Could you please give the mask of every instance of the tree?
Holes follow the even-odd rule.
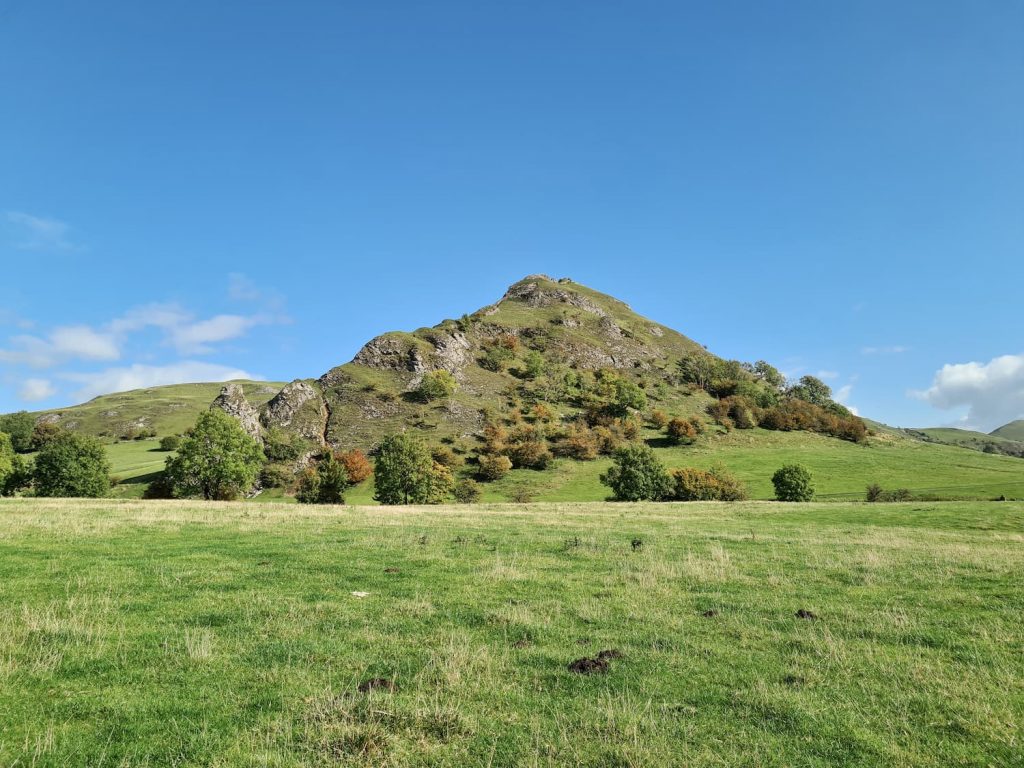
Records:
[[[788,394],[792,397],[822,407],[829,405],[832,401],[832,392],[830,387],[818,378],[808,375],[804,375],[797,384],[789,388]]]
[[[180,446],[181,440],[180,436],[174,435],[168,435],[160,439],[159,448],[160,450],[166,452],[175,451]]]
[[[615,374],[602,373],[596,388],[596,395],[601,402],[601,410],[608,415],[623,417],[628,415],[630,409],[642,410],[646,408],[647,400],[645,392],[634,381]]]
[[[338,454],[339,461],[344,465],[350,485],[356,485],[366,480],[372,473],[372,467],[364,452],[356,448],[351,450]]]
[[[332,504],[344,504],[344,491],[348,487],[350,479],[343,464],[332,451],[327,451],[321,460],[313,467],[308,468],[302,475],[296,495],[296,499],[301,503]]]
[[[478,502],[482,496],[482,490],[479,483],[469,478],[465,478],[457,482],[454,488],[453,494],[457,502],[469,504]]]
[[[446,370],[440,369],[425,373],[416,391],[417,396],[424,402],[430,402],[434,400],[449,398],[456,392],[458,386],[455,377]]]
[[[684,355],[678,363],[681,378],[685,382],[691,383],[706,391],[718,374],[718,359],[706,352],[691,352]]]
[[[177,456],[167,458],[166,467],[167,481],[176,496],[185,497],[199,495],[206,499],[231,500],[253,487],[264,460],[264,455],[260,446],[242,427],[238,421],[219,409],[202,412],[194,426],[182,439]]]
[[[406,433],[386,437],[381,444],[375,463],[375,500],[388,505],[430,503],[434,481],[434,463],[429,450],[422,441]]]
[[[18,453],[26,453],[32,451],[32,434],[35,424],[35,418],[25,410],[0,417],[0,432],[6,433],[9,437],[14,451]]]
[[[671,491],[668,475],[651,448],[645,445],[630,445],[619,449],[614,453],[613,466],[600,476],[601,482],[611,488],[616,500],[627,501],[656,501],[665,498]]]
[[[768,386],[776,391],[781,391],[785,386],[785,377],[773,366],[764,360],[759,360],[753,366],[753,373],[756,378]]]
[[[9,495],[14,492],[17,482],[14,478],[22,473],[21,459],[15,452],[11,438],[8,434],[0,432],[0,495]]]
[[[52,422],[38,422],[33,428],[30,440],[30,449],[36,451],[41,450],[49,441],[65,431],[57,424]]]
[[[775,490],[776,497],[779,501],[796,502],[808,502],[814,497],[814,490],[811,473],[807,467],[799,464],[783,466],[774,473],[772,480]]]
[[[101,497],[110,489],[110,465],[103,445],[94,437],[72,432],[62,431],[47,441],[36,457],[33,473],[33,479],[36,495],[47,497]]]

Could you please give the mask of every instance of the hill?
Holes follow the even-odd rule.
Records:
[[[911,438],[928,442],[955,446],[988,453],[995,453],[1024,458],[1024,442],[1011,439],[993,433],[989,434],[956,428],[924,428],[897,430],[901,433]]]
[[[112,439],[131,438],[141,431],[154,432],[159,436],[179,434],[191,426],[200,412],[208,409],[223,387],[223,383],[188,383],[154,387],[99,396],[85,403],[69,407],[37,412],[37,421],[50,422],[99,437]],[[284,384],[276,382],[248,381],[234,381],[252,402],[262,404],[271,398]]]
[[[807,463],[817,478],[819,495],[839,499],[861,498],[868,483],[907,489],[933,498],[1024,497],[1020,460],[964,451],[982,446],[935,430],[901,431],[856,418],[829,398],[828,389],[785,388],[781,375],[767,363],[748,364],[720,359],[690,338],[634,312],[624,302],[568,280],[534,274],[512,285],[495,304],[428,328],[386,333],[367,342],[350,362],[334,367],[317,379],[300,379],[285,385],[257,382],[181,385],[103,396],[83,405],[40,415],[66,426],[113,438],[147,428],[159,435],[181,433],[210,403],[237,418],[254,437],[273,445],[289,443],[292,457],[279,459],[273,484],[265,485],[264,499],[287,498],[292,477],[326,448],[372,452],[386,435],[404,431],[420,433],[457,477],[480,478],[479,458],[498,454],[511,458],[514,470],[483,485],[484,499],[599,500],[608,495],[599,478],[615,445],[644,440],[668,467],[723,465],[747,484],[754,498],[771,498],[770,475],[784,461]],[[125,483],[116,489],[116,495],[139,496],[166,459],[149,440],[112,447],[115,472]],[[688,423],[692,433],[680,440],[668,439],[664,422],[671,418]],[[372,503],[372,479],[349,491],[351,501]],[[1011,447],[1015,443],[979,434],[976,439]]]
[[[1020,419],[1009,423],[991,432],[991,436],[1016,441],[1024,442],[1024,419]]]

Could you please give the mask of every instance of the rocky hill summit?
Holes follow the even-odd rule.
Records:
[[[263,438],[270,429],[295,434],[315,448],[323,446],[373,448],[383,435],[410,428],[432,433],[433,439],[451,441],[468,438],[482,429],[488,413],[514,406],[525,383],[554,382],[569,372],[623,371],[646,387],[668,379],[674,363],[685,353],[702,350],[701,346],[673,330],[638,315],[624,302],[564,278],[558,279],[539,274],[526,277],[510,286],[497,302],[460,318],[410,332],[392,331],[366,342],[350,362],[332,369],[316,380],[294,380],[261,407],[250,406],[239,386],[228,384],[213,405],[238,418],[249,434]],[[431,399],[420,392],[425,378],[442,370],[454,380],[454,389],[449,397]]]

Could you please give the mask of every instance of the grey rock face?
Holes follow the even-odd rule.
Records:
[[[425,371],[426,367],[419,351],[415,345],[389,334],[384,334],[373,339],[369,342],[357,353],[352,362],[378,369],[418,372]]]
[[[532,307],[546,307],[562,304],[575,307],[589,313],[600,317],[604,317],[608,314],[599,306],[587,298],[575,292],[561,289],[545,289],[539,283],[531,281],[524,281],[510,287],[502,300],[512,300],[522,302]],[[545,276],[536,276],[542,278]]]
[[[287,385],[267,403],[261,415],[261,422],[267,429],[274,427],[285,429],[293,429],[305,439],[314,441],[318,444],[322,442],[327,414],[325,403],[315,388],[305,381],[297,380]]]
[[[221,392],[211,405],[211,409],[219,409],[239,421],[244,430],[252,437],[257,440],[262,441],[262,430],[257,409],[246,399],[243,388],[239,384],[229,383],[222,388]]]

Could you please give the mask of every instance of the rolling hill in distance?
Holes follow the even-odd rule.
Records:
[[[1018,458],[991,454],[1016,452],[1024,422],[1016,422],[987,435],[952,429],[903,430],[869,422],[867,438],[859,442],[799,429],[738,428],[711,415],[715,408],[735,397],[682,380],[680,360],[709,355],[701,344],[672,329],[634,313],[623,301],[568,280],[533,274],[513,284],[496,303],[431,327],[385,333],[367,342],[351,360],[314,379],[298,379],[290,383],[246,381],[173,385],[100,396],[85,404],[38,413],[38,419],[108,439],[116,476],[127,482],[116,489],[119,495],[138,495],[161,468],[166,455],[157,451],[155,440],[133,438],[181,434],[211,403],[238,418],[249,433],[262,440],[283,435],[302,444],[304,461],[326,448],[372,451],[385,435],[410,429],[454,456],[458,473],[471,476],[488,424],[512,434],[531,431],[554,455],[541,469],[521,467],[485,486],[485,500],[601,500],[608,494],[598,478],[610,463],[605,454],[579,461],[562,450],[576,425],[588,419],[595,429],[620,430],[623,424],[594,422],[592,392],[624,387],[639,394],[643,407],[630,409],[639,432],[667,466],[725,466],[747,484],[754,498],[771,498],[770,474],[783,463],[799,460],[814,471],[821,498],[859,499],[869,483],[905,488],[937,498],[1024,497],[1024,467]],[[691,444],[674,445],[650,419],[654,412],[700,423],[704,432]],[[453,389],[440,397],[429,397],[424,381],[447,380]],[[372,502],[372,479],[351,491],[351,501]],[[753,374],[744,373],[753,397],[763,383]],[[272,488],[262,496],[279,499],[285,492]]]

